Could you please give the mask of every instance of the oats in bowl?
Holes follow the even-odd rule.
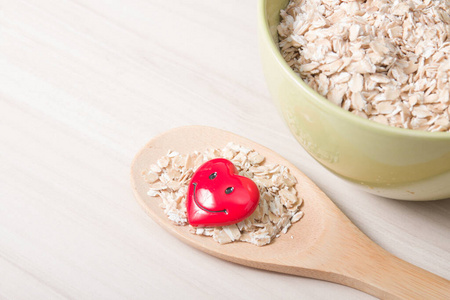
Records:
[[[343,1],[339,0],[292,0],[281,13],[282,20],[278,27],[279,43],[282,55],[291,68],[312,88],[335,104],[361,117],[392,126],[425,131],[450,131],[450,0],[394,0]]]

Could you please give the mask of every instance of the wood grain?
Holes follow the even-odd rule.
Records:
[[[259,61],[256,34],[256,1],[231,1],[86,0],[0,0],[0,299],[148,299],[150,294],[160,298],[221,299],[299,299],[373,299],[365,294],[346,287],[315,280],[255,270],[222,261],[188,247],[164,231],[143,212],[133,198],[128,177],[131,160],[137,151],[153,136],[174,127],[193,124],[208,125],[238,133],[274,150],[291,162],[316,183],[359,228],[378,244],[400,258],[445,278],[450,278],[450,200],[416,203],[395,201],[366,194],[340,180],[316,163],[294,140],[278,115],[266,89]]]

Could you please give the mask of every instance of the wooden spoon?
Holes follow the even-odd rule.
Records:
[[[373,242],[356,227],[313,182],[294,166],[276,153],[256,143],[232,133],[213,128],[200,126],[188,126],[174,129],[155,137],[139,152],[132,163],[131,180],[136,199],[154,220],[179,239],[200,250],[217,257],[236,263],[256,268],[324,280],[346,285],[383,299],[450,299],[450,281],[408,263],[392,255]],[[288,234],[282,235],[269,245],[261,247],[242,242],[220,245],[211,238],[190,234],[188,226],[176,226],[166,217],[159,206],[160,200],[147,196],[148,186],[141,173],[170,149],[185,154],[210,148],[223,148],[230,141],[255,150],[266,157],[266,164],[281,164],[287,166],[298,181],[296,188],[304,201],[302,210],[305,214],[301,220],[290,228]]]

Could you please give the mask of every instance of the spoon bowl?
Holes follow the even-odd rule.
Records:
[[[330,281],[352,287],[383,299],[446,299],[450,294],[450,281],[403,261],[389,253],[373,242],[358,229],[315,184],[292,164],[271,150],[247,139],[226,131],[204,126],[188,126],[170,130],[154,138],[136,155],[131,168],[131,182],[136,199],[147,213],[160,225],[182,241],[202,251],[225,260],[255,268]],[[304,214],[302,219],[269,245],[261,247],[241,242],[222,245],[216,242],[212,238],[191,234],[188,226],[176,226],[166,217],[159,205],[161,201],[147,195],[148,186],[141,173],[171,149],[183,153],[200,152],[208,148],[223,148],[230,141],[248,148],[254,149],[266,158],[265,163],[285,165],[296,178],[298,182],[295,187],[303,201],[302,210]]]

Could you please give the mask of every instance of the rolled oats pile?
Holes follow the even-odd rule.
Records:
[[[221,244],[240,241],[247,242],[260,246],[268,244],[282,233],[286,233],[292,224],[300,220],[304,214],[300,209],[303,200],[297,195],[297,191],[294,187],[297,182],[296,178],[290,173],[287,167],[280,165],[265,165],[265,158],[255,151],[230,142],[222,149],[209,149],[201,153],[181,154],[171,151],[142,173],[149,186],[148,195],[152,197],[158,197],[162,199],[161,207],[166,215],[174,224],[182,226],[188,225],[186,207],[186,197],[190,180],[197,169],[205,162],[212,159],[221,157],[232,161],[238,170],[240,175],[250,178],[256,183],[260,192],[260,200],[258,206],[252,215],[246,219],[236,224],[222,227],[191,227],[190,232],[197,235],[212,236],[214,240]]]
[[[392,126],[427,131],[450,131],[450,0],[291,0],[286,9],[281,11],[281,22],[278,27],[281,53],[289,65],[308,85],[335,104],[361,117]]]

